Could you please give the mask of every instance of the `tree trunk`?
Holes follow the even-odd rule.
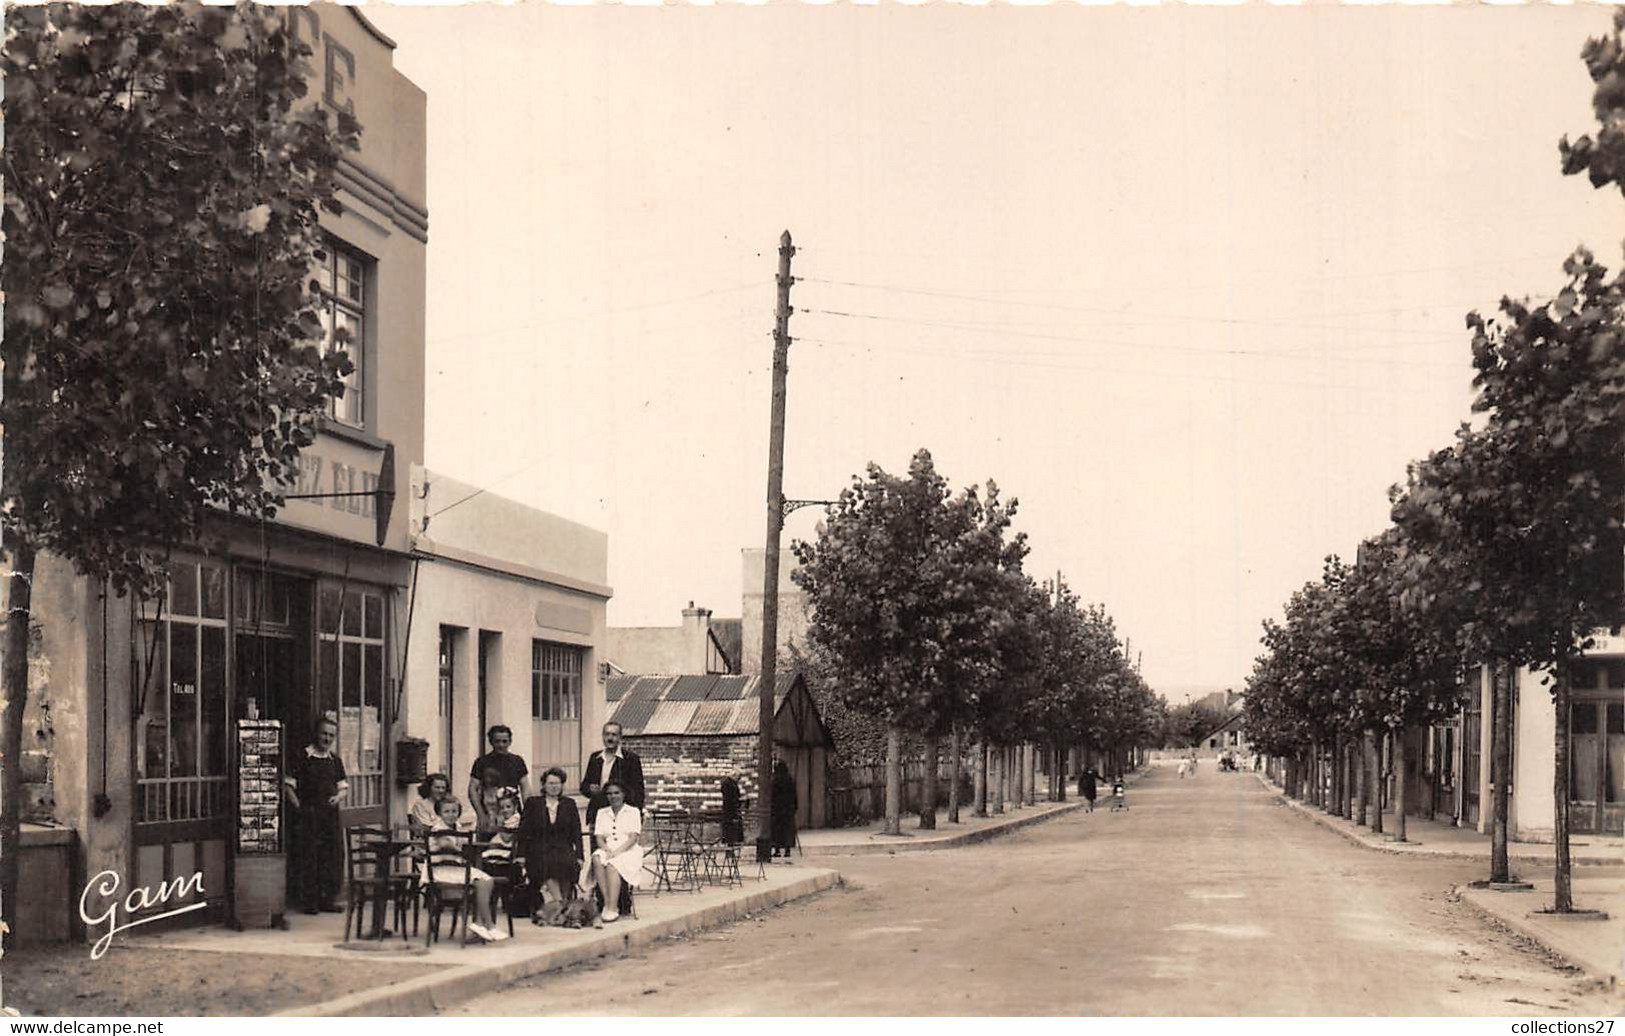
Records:
[[[1368,823],[1368,804],[1369,786],[1366,763],[1365,736],[1363,731],[1357,733],[1350,745],[1351,763],[1355,771],[1354,778],[1356,782],[1357,794],[1355,805],[1355,824],[1365,827]]]
[[[1319,741],[1311,742],[1309,757],[1309,804],[1318,807],[1321,803],[1321,773],[1320,769],[1321,751]]]
[[[1054,801],[1063,802],[1067,800],[1067,781],[1066,748],[1064,742],[1059,741],[1055,744],[1053,769],[1057,772],[1052,776],[1051,785],[1055,788]]]
[[[9,951],[16,947],[19,874],[21,797],[20,764],[29,669],[28,647],[35,551],[24,544],[8,554],[12,566],[7,589],[7,615],[4,631],[4,655],[0,665],[0,781],[0,917],[8,927],[2,948]]]
[[[1571,875],[1570,810],[1571,793],[1570,788],[1570,718],[1571,685],[1570,658],[1566,655],[1560,659],[1554,685],[1555,728],[1554,741],[1554,841],[1555,855],[1553,912],[1566,913],[1573,911]]]
[[[1335,815],[1340,815],[1342,811],[1343,789],[1341,760],[1342,756],[1342,735],[1334,735],[1329,751],[1327,762],[1329,771],[1331,790],[1327,811]]]
[[[883,833],[890,835],[899,835],[902,803],[901,772],[902,767],[901,756],[902,729],[894,723],[888,726],[887,733],[885,810]]]
[[[974,800],[973,814],[978,817],[988,817],[988,787],[989,783],[988,760],[989,747],[984,737],[977,742],[973,792]]]
[[[957,724],[952,729],[950,739],[950,781],[948,815],[948,821],[955,824],[960,823],[960,786],[962,774],[962,736],[960,728]]]
[[[924,758],[923,792],[919,810],[919,830],[935,830],[938,791],[939,739],[935,732],[927,732],[922,739],[922,746]]]
[[[1508,844],[1512,717],[1511,712],[1511,684],[1514,674],[1510,667],[1496,664],[1491,669],[1492,699],[1492,771],[1491,882],[1503,883],[1511,881]]]
[[[990,749],[988,758],[989,772],[988,782],[989,812],[994,815],[1004,814],[1004,803],[1003,784],[1004,780],[1003,751],[1001,747],[995,746]]]
[[[1037,745],[1029,742],[1024,748],[1025,756],[1025,785],[1026,795],[1025,800],[1027,805],[1037,805],[1036,784],[1038,753]]]
[[[1383,809],[1383,785],[1381,763],[1381,734],[1376,732],[1367,733],[1367,747],[1366,751],[1368,782],[1370,789],[1371,807],[1372,813],[1370,829],[1375,834],[1382,834],[1384,830],[1382,815]]]
[[[1408,748],[1405,728],[1401,726],[1394,728],[1391,734],[1392,754],[1395,777],[1395,825],[1394,841],[1404,843],[1407,839],[1407,766]]]

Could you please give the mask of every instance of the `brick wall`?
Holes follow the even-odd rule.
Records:
[[[731,774],[740,782],[741,796],[754,802],[757,795],[756,739],[752,737],[647,736],[626,738],[626,744],[642,759],[646,789],[646,807],[657,812],[676,809],[699,810],[717,810],[721,808],[720,780]]]

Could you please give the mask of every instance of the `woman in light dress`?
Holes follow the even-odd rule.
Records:
[[[609,804],[597,812],[593,828],[599,846],[592,854],[592,875],[604,897],[603,922],[613,922],[619,918],[618,906],[622,882],[636,889],[642,884],[644,848],[638,843],[641,833],[641,814],[637,808],[626,803],[624,790],[616,781],[609,781],[603,788]]]

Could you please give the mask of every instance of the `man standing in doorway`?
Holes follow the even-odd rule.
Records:
[[[491,750],[474,761],[470,774],[468,797],[477,817],[477,830],[481,835],[494,833],[498,827],[497,804],[508,795],[516,796],[523,803],[528,797],[528,769],[523,759],[510,751],[513,739],[511,728],[501,724],[490,727],[487,736]]]
[[[324,716],[317,724],[311,744],[292,754],[285,776],[285,793],[293,813],[290,833],[295,837],[288,848],[296,869],[298,891],[306,915],[321,911],[342,912],[343,908],[336,903],[342,877],[344,851],[340,826],[340,804],[348,793],[346,769],[334,749],[338,727],[334,718]]]
[[[622,748],[622,726],[611,720],[605,724],[602,730],[604,748],[591,754],[583,777],[581,793],[589,798],[585,829],[591,832],[598,809],[608,803],[602,789],[612,779],[624,789],[626,803],[642,811],[645,799],[644,777],[640,758],[635,753]]]

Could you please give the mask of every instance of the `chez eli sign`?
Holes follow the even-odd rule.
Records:
[[[285,494],[285,499],[309,509],[293,513],[301,524],[313,524],[326,531],[359,538],[370,524],[377,545],[385,544],[395,493],[394,446],[386,442],[376,469],[363,465],[362,450],[348,460],[341,460],[321,450],[309,447],[301,453],[296,474]]]

